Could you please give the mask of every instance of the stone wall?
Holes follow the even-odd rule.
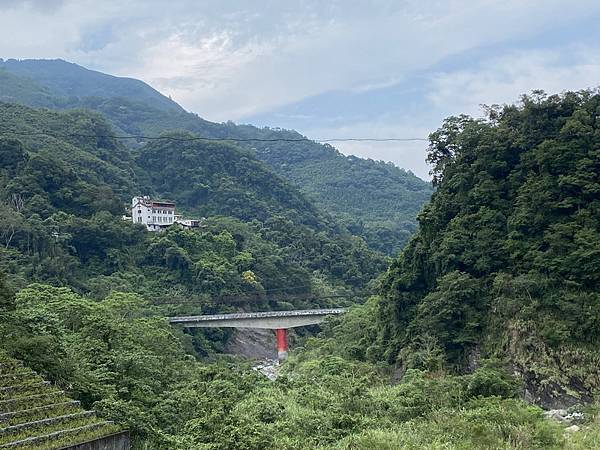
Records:
[[[84,443],[66,447],[60,450],[130,450],[130,439],[128,431],[124,431],[98,439]]]

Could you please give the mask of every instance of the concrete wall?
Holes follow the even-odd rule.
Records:
[[[130,450],[130,437],[128,431],[124,431],[98,439],[84,443],[62,448],[61,450]]]

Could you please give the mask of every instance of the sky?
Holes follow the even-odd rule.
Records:
[[[515,103],[521,95],[537,88],[552,93],[600,86],[600,2],[596,0],[446,0],[367,1],[345,0],[279,0],[275,1],[221,0],[117,0],[0,0],[0,58],[60,58],[113,75],[139,78],[205,119],[295,129],[313,139],[348,138],[425,138],[442,124],[445,117],[463,113],[481,117],[481,105]],[[427,142],[350,142],[334,144],[343,153],[392,162],[426,179],[430,175],[425,161]]]

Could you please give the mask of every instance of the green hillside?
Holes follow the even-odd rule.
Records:
[[[521,105],[491,109],[486,120],[476,120],[463,116],[447,119],[442,127],[431,135],[429,159],[433,163],[437,188],[431,202],[419,216],[419,231],[386,276],[379,316],[379,341],[385,358],[405,368],[416,367],[433,370],[445,367],[464,370],[484,357],[504,357],[524,381],[533,400],[545,406],[561,406],[589,400],[600,387],[600,148],[600,93],[586,91],[549,96],[539,93],[523,97]]]
[[[430,159],[435,168],[436,194],[420,215],[418,231],[382,279],[378,294],[323,324],[319,336],[295,336],[291,356],[272,382],[243,361],[219,355],[228,332],[217,330],[187,334],[164,318],[174,313],[326,306],[339,299],[296,299],[292,305],[268,290],[303,286],[296,292],[347,294],[384,270],[381,259],[359,238],[340,233],[333,222],[249,153],[233,146],[168,140],[127,148],[112,140],[75,138],[73,130],[88,135],[109,126],[99,115],[84,111],[58,112],[4,104],[0,109],[4,135],[0,147],[0,347],[105,419],[132,431],[133,449],[321,449],[325,450],[416,449],[593,449],[600,441],[599,371],[600,175],[599,93],[583,92],[546,97],[538,92],[518,105],[491,109],[488,119],[450,118],[431,136]],[[129,191],[153,187],[155,195],[173,195],[191,213],[222,212],[199,231],[172,229],[157,235],[120,218]],[[221,294],[256,294],[252,303],[232,304]],[[546,412],[540,406],[562,410]]]
[[[53,107],[57,106],[55,102],[56,98],[50,89],[43,87],[27,77],[20,76],[8,71],[4,68],[0,68],[0,101],[5,102],[15,102],[37,107]]]
[[[385,267],[385,258],[369,250],[363,240],[338,231],[333,221],[307,201],[300,192],[273,173],[251,154],[227,144],[171,141],[157,141],[136,149],[127,148],[111,139],[88,137],[113,133],[110,126],[100,115],[83,111],[59,112],[33,109],[13,104],[0,104],[0,217],[2,244],[0,251],[0,268],[6,272],[15,288],[34,281],[70,286],[94,296],[102,296],[114,290],[139,292],[158,299],[196,299],[196,307],[219,308],[225,306],[208,302],[208,296],[254,292],[260,301],[247,307],[267,307],[265,290],[285,288],[295,293],[363,287]],[[144,228],[122,220],[132,196],[144,193],[177,201],[179,210],[191,215],[209,217],[200,233],[175,229],[160,235],[145,232]]]
[[[308,140],[304,142],[249,142],[240,144],[270,166],[278,174],[292,183],[320,207],[331,214],[352,233],[363,237],[373,249],[391,255],[395,254],[405,245],[416,226],[415,217],[432,193],[431,185],[408,172],[386,163],[344,156],[329,145],[322,145]],[[29,105],[63,109],[72,108],[86,108],[100,112],[111,121],[117,132],[154,136],[177,129],[212,138],[259,139],[305,139],[300,133],[280,129],[258,128],[248,125],[237,125],[231,122],[219,124],[210,122],[188,112],[140,81],[109,76],[60,60],[8,60],[0,64],[0,98]]]
[[[398,253],[416,229],[415,218],[432,193],[431,186],[411,173],[397,167],[392,164],[349,156],[344,156],[333,147],[312,142],[275,142],[261,146],[254,144],[259,158],[271,166],[277,173],[290,180],[345,225],[354,234],[363,236],[372,248],[390,255]],[[262,130],[261,137],[268,139],[277,137],[300,138],[299,134],[292,132]]]
[[[49,107],[75,105],[84,98],[126,97],[135,101],[150,103],[154,108],[166,111],[183,111],[179,105],[161,94],[141,81],[129,78],[113,76],[87,69],[79,65],[61,60],[22,60],[9,59],[0,61],[0,68],[18,76],[32,81],[39,86],[50,91],[55,99],[48,99],[47,105],[35,105]]]

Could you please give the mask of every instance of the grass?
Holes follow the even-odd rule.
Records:
[[[0,448],[16,448],[20,450],[33,449],[56,449],[100,438],[118,432],[119,427],[98,417],[93,413],[85,411],[62,391],[47,383],[39,376],[16,360],[0,353]],[[24,440],[23,444],[11,445]]]

